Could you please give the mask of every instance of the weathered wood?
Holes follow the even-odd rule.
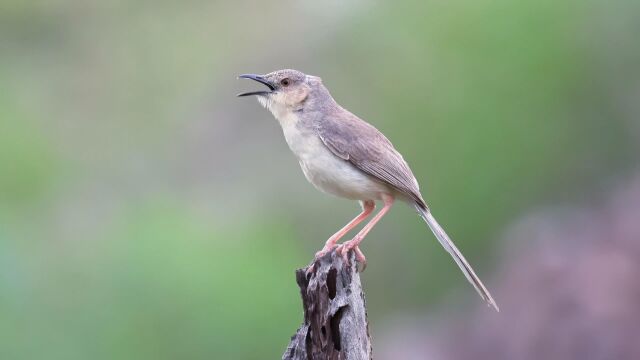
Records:
[[[282,358],[284,360],[367,360],[372,359],[372,349],[368,326],[364,295],[354,255],[350,253],[350,264],[346,264],[342,257],[332,251],[305,268],[296,270],[296,280],[301,292],[304,314],[304,321],[291,340]]]

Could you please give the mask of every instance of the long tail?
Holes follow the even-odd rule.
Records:
[[[476,274],[465,258],[452,241],[430,212],[429,210],[425,209],[416,204],[415,208],[430,228],[440,243],[451,256],[462,271],[467,279],[474,287],[481,297],[491,306],[497,311],[499,312],[499,308],[490,293]]]

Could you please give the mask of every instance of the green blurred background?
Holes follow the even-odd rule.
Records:
[[[276,120],[254,101],[233,97],[255,85],[236,80],[236,74],[294,68],[321,77],[339,103],[385,132],[411,165],[436,216],[489,284],[501,260],[504,228],[528,212],[550,205],[588,205],[599,200],[616,182],[638,168],[640,99],[640,3],[621,0],[561,1],[539,0],[374,2],[246,1],[3,1],[0,5],[0,353],[1,359],[278,359],[303,316],[293,270],[306,264],[329,236],[359,211],[356,203],[321,195],[307,183],[285,143]],[[385,324],[416,314],[439,312],[441,323],[458,308],[481,301],[412,210],[400,204],[367,238],[362,247],[370,264],[363,276],[374,339],[384,338]]]

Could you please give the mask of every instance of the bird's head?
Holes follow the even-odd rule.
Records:
[[[323,92],[324,88],[319,77],[308,75],[296,70],[288,69],[271,72],[265,75],[249,74],[243,74],[238,77],[254,80],[264,85],[268,88],[260,91],[254,91],[237,94],[238,97],[255,95],[261,104],[276,114],[278,112],[283,112],[294,111],[303,109],[306,103],[310,102],[315,94]]]

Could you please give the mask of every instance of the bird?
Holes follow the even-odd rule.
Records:
[[[360,213],[328,239],[322,249],[316,253],[316,259],[335,249],[338,254],[345,257],[353,249],[357,261],[366,266],[366,259],[360,248],[361,241],[390,209],[397,199],[413,207],[426,223],[440,243],[449,254],[487,305],[499,311],[497,303],[463,255],[436,220],[420,192],[419,185],[408,164],[387,138],[376,128],[339,105],[334,99],[320,77],[306,74],[292,69],[283,69],[264,74],[241,74],[238,78],[253,80],[267,87],[262,90],[239,93],[238,97],[255,96],[260,104],[270,111],[280,124],[287,144],[296,157],[307,180],[320,191],[339,197],[358,201],[363,209]],[[337,246],[338,241],[354,228],[365,220],[375,211],[375,201],[382,201],[383,207],[353,238]]]

